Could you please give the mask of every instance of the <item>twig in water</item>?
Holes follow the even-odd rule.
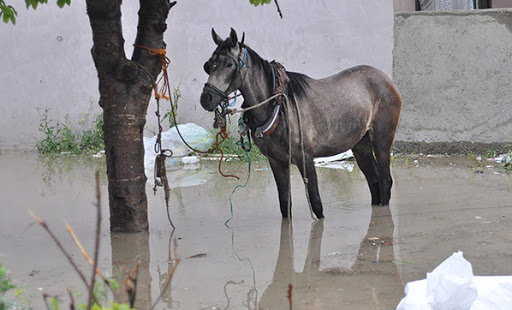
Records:
[[[136,300],[137,279],[138,273],[139,264],[137,264],[134,270],[130,271],[127,276],[125,280],[126,291],[129,298],[130,309],[131,308],[133,308]]]
[[[159,302],[163,295],[167,290],[171,282],[176,269],[180,262],[180,260],[177,256],[177,242],[175,238],[174,241],[174,251],[175,263],[171,270],[167,281],[161,292],[153,304],[150,308],[150,310],[154,310],[158,302]]]
[[[72,239],[82,254],[92,267],[93,265],[94,267],[94,262],[90,257],[77,237],[74,232],[71,226],[67,224],[66,228]],[[119,302],[120,300],[119,296],[117,294],[116,290],[113,288],[111,283],[101,271],[99,268],[96,268],[96,272],[97,274],[109,288],[113,295],[115,302]]]
[[[69,295],[70,299],[70,310],[74,310],[76,309],[75,307],[75,303],[74,298],[72,292],[68,287],[67,289],[66,289]]]
[[[293,285],[291,284],[289,284],[288,288],[288,292],[287,296],[289,303],[289,309],[292,310],[292,295]]]
[[[99,253],[99,247],[101,231],[101,207],[100,192],[99,171],[96,171],[95,177],[96,183],[96,201],[97,199],[96,207],[97,211],[96,224],[96,232],[94,253],[93,268],[91,278],[88,295],[88,301],[86,309],[90,309],[94,295],[95,277],[96,277],[98,261]]]

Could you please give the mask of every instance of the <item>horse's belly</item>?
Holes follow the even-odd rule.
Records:
[[[368,129],[368,123],[369,115],[364,115],[367,113],[362,113],[356,117],[353,115],[344,114],[338,119],[330,123],[326,123],[315,131],[314,135],[311,138],[313,149],[314,157],[322,157],[335,155],[347,151],[360,141]]]

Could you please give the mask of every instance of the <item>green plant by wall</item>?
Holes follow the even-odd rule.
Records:
[[[167,118],[167,120],[169,124],[169,128],[171,128],[177,125],[175,122],[175,119],[177,116],[178,103],[181,97],[182,97],[179,86],[178,87],[174,89],[173,98],[172,107],[168,109],[161,119],[161,125]],[[172,112],[173,110],[175,114],[173,118]]]
[[[84,130],[71,125],[67,117],[64,123],[52,119],[49,108],[45,108],[42,112],[39,108],[40,122],[39,131],[42,133],[43,137],[36,145],[39,152],[43,154],[52,154],[69,153],[73,154],[96,153],[104,149],[103,120],[102,114],[97,115],[90,124],[85,124]]]

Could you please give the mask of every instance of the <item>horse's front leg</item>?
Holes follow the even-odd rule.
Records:
[[[309,202],[312,210],[316,217],[320,219],[324,218],[323,212],[323,208],[319,192],[318,185],[316,170],[314,164],[313,157],[306,155],[305,160],[305,166],[302,162],[302,156],[299,156],[299,160],[297,160],[297,165],[302,176],[304,182],[307,186]]]
[[[279,162],[270,158],[268,158],[274,177],[275,181],[277,185],[280,207],[283,218],[291,217],[291,207],[292,203],[291,200],[290,177],[290,168],[288,163]]]

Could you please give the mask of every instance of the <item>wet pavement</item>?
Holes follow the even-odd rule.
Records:
[[[139,306],[143,310],[161,294],[176,260],[173,249],[176,244],[179,262],[172,282],[156,309],[289,309],[287,296],[290,283],[293,309],[394,309],[404,295],[404,286],[409,281],[421,279],[455,251],[461,250],[472,264],[475,275],[512,275],[512,175],[503,171],[503,165],[477,161],[462,157],[397,157],[393,163],[394,186],[390,208],[372,207],[365,179],[357,167],[342,169],[318,168],[320,188],[326,219],[313,222],[309,212],[302,182],[297,170],[293,169],[292,186],[294,219],[290,222],[281,220],[273,178],[267,163],[253,163],[248,187],[237,189],[232,198],[233,216],[227,227],[223,224],[231,217],[229,198],[235,186],[244,182],[247,175],[247,163],[224,163],[224,171],[241,176],[242,181],[223,178],[217,173],[217,162],[202,161],[200,169],[182,169],[168,172],[171,188],[170,213],[177,230],[173,233],[168,221],[162,188],[153,196],[151,181],[147,187],[149,206],[150,233],[110,234],[108,227],[108,203],[103,159],[88,157],[62,157],[45,160],[33,154],[4,153],[0,155],[0,262],[6,265],[16,283],[25,287],[26,300],[37,309],[43,309],[42,293],[57,295],[67,303],[66,288],[78,290],[77,299],[85,299],[85,287],[48,235],[27,213],[31,210],[46,221],[88,276],[90,269],[64,228],[68,223],[90,253],[93,249],[95,222],[95,196],[94,171],[99,169],[102,175],[102,228],[99,268],[109,275],[117,275],[139,262],[138,287]]]

